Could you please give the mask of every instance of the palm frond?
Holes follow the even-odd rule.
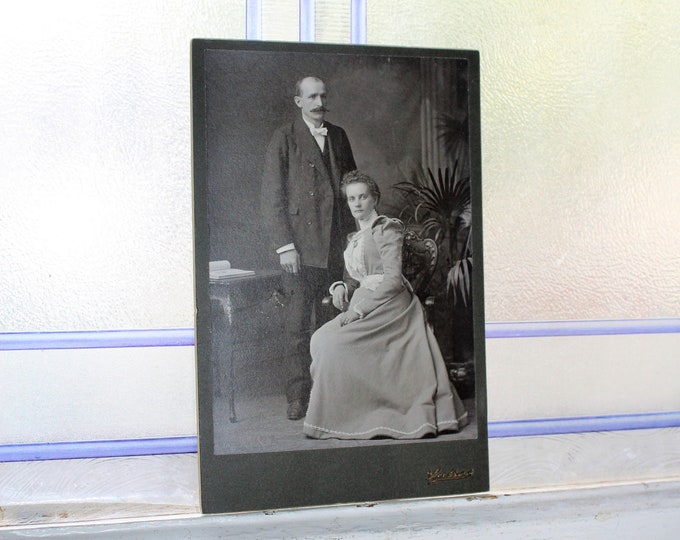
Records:
[[[454,302],[467,306],[471,299],[471,286],[472,264],[470,234],[471,202],[470,179],[461,175],[461,169],[458,160],[454,160],[453,167],[433,170],[426,168],[414,170],[408,180],[399,182],[393,186],[401,196],[404,202],[399,217],[419,227],[424,236],[433,238],[442,251],[440,259],[447,269],[440,275],[446,283],[446,291],[453,295]]]
[[[467,258],[455,261],[448,273],[447,278],[447,292],[453,292],[454,303],[459,301],[466,307],[470,299],[471,293],[472,256]]]
[[[438,139],[442,142],[444,150],[450,156],[455,157],[456,152],[456,148],[467,141],[468,137],[468,129],[467,114],[461,110],[457,110],[454,114],[444,113],[440,113],[437,119]]]
[[[428,172],[430,176],[432,185],[433,187],[433,191],[439,200],[445,200],[445,185],[441,169],[438,169],[437,179],[435,179],[431,171],[428,168]],[[448,168],[446,171],[446,175],[448,175]]]

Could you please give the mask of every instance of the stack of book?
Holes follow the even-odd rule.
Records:
[[[220,261],[213,261],[209,262],[209,275],[210,281],[222,281],[232,279],[238,277],[250,276],[256,273],[252,270],[247,270],[232,268],[230,262],[226,260],[222,260]]]

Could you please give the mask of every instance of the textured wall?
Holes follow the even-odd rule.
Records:
[[[403,2],[376,0],[368,4],[368,43],[480,49],[482,61],[482,124],[487,318],[492,321],[515,320],[630,318],[676,316],[680,311],[680,161],[680,106],[675,94],[680,84],[675,27],[680,11],[677,2],[488,2]],[[189,42],[192,37],[243,37],[245,2],[178,3],[64,2],[35,9],[31,3],[22,3],[1,21],[4,44],[0,56],[8,74],[0,83],[0,179],[3,195],[0,204],[0,248],[6,255],[0,259],[0,331],[64,330],[114,328],[185,327],[193,325],[189,89]],[[263,38],[297,39],[297,9],[263,2]],[[317,33],[331,40],[348,27],[345,3],[334,17],[322,1],[317,9]]]
[[[680,116],[677,24],[680,19],[680,4],[671,0],[651,2],[610,0],[441,2],[372,0],[368,5],[368,43],[479,49],[481,54],[482,130],[486,312],[488,320],[556,320],[667,317],[680,314]]]
[[[677,23],[680,9],[674,1],[423,1],[368,0],[368,43],[480,49],[481,53],[484,226],[487,317],[489,321],[667,317],[680,316],[680,162],[680,121]],[[189,40],[194,37],[244,38],[245,1],[65,2],[24,1],[4,10],[1,20],[0,85],[0,332],[94,329],[189,327],[193,326]],[[185,435],[195,434],[194,356],[190,348],[139,350],[0,352],[0,444]],[[678,410],[677,335],[665,336],[488,340],[489,411],[491,420]],[[596,441],[585,454],[572,436],[566,447],[556,437],[492,440],[491,466],[496,488],[628,479],[630,463],[641,463],[634,476],[677,474],[677,468],[662,469],[654,460],[664,451],[669,457],[657,461],[677,465],[677,431],[659,436],[617,434],[609,471],[585,472],[571,462],[590,463],[601,444]],[[262,38],[297,40],[299,32],[297,1],[262,1]],[[319,1],[316,20],[318,39],[347,43],[347,2],[336,11]],[[519,451],[544,466],[530,475],[507,468]],[[34,497],[60,497],[35,485]],[[58,485],[75,485],[64,468]]]
[[[245,24],[245,2],[137,2],[125,0],[94,2],[21,2],[9,8],[0,21],[0,61],[4,75],[0,79],[0,254],[0,332],[23,331],[182,327],[193,326],[191,158],[189,49],[191,37],[242,37]]]

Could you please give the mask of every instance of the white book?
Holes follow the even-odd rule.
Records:
[[[246,276],[255,274],[254,270],[248,270],[232,268],[230,262],[226,260],[214,261],[209,262],[209,275],[211,280],[219,280]]]

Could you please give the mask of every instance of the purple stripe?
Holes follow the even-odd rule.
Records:
[[[246,40],[260,40],[262,35],[262,27],[261,29],[262,17],[261,0],[246,0]]]
[[[193,453],[197,453],[197,437],[172,437],[170,438],[118,440],[4,445],[0,445],[0,462],[30,461],[74,459]],[[498,438],[615,431],[646,429],[675,428],[680,427],[680,411],[665,412],[564,418],[537,419],[489,422],[489,438]]]
[[[367,40],[367,36],[366,31],[367,27],[367,23],[366,0],[351,0],[351,44],[366,44]]]
[[[673,411],[669,412],[647,413],[620,415],[598,416],[518,420],[499,422],[489,422],[489,438],[517,437],[526,436],[539,436],[561,434],[596,432],[619,431],[645,429],[673,428],[680,427],[680,411]]]
[[[17,445],[0,445],[0,462],[34,461],[117,457],[174,454],[197,453],[197,437],[172,437],[170,438],[141,439],[45,443]]]
[[[299,42],[315,42],[315,0],[299,0]]]
[[[8,333],[0,335],[0,350],[41,350],[64,349],[103,348],[179,346],[193,346],[195,342],[193,328],[185,329],[129,330],[53,332]]]
[[[666,318],[664,319],[646,319],[587,321],[552,321],[530,322],[512,322],[486,323],[486,339],[501,338],[510,338],[576,336],[614,335],[680,333],[680,318]]]
[[[83,331],[9,333],[0,333],[0,350],[35,350],[99,348],[178,346],[190,346],[194,344],[194,328],[175,328],[173,329]],[[680,319],[661,319],[608,321],[567,321],[545,322],[486,323],[486,339],[508,338],[527,338],[544,337],[647,334],[680,333]]]

